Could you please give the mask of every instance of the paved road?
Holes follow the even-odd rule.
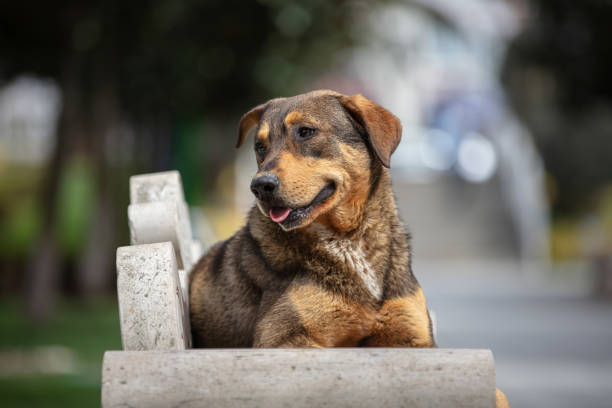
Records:
[[[490,348],[494,351],[498,385],[507,395],[513,408],[527,407],[612,408],[612,302],[593,299],[578,292],[559,287],[553,288],[542,285],[526,285],[519,276],[510,277],[504,272],[494,276],[475,273],[449,274],[439,273],[440,266],[421,265],[417,273],[426,292],[430,309],[435,310],[438,330],[437,340],[440,347]]]

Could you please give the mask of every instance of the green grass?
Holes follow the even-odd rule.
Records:
[[[49,375],[35,374],[10,377],[0,377],[0,404],[3,408],[18,407],[92,407],[100,405],[101,364],[104,350],[121,350],[118,311],[116,301],[106,300],[87,303],[69,300],[62,301],[58,308],[55,318],[43,325],[31,323],[22,313],[18,302],[14,300],[2,300],[0,304],[0,350],[14,350],[27,351],[41,346],[58,345],[71,349],[77,360],[75,373]]]

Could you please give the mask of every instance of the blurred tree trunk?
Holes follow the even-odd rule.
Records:
[[[94,161],[96,184],[96,193],[95,202],[85,244],[79,261],[77,279],[77,290],[81,296],[89,297],[102,295],[108,289],[114,267],[114,253],[116,241],[116,214],[114,205],[112,184],[112,166],[108,159],[110,155],[120,152],[108,152],[109,138],[115,137],[119,124],[119,108],[115,81],[112,73],[103,68],[107,66],[108,58],[98,64],[98,68],[95,73],[95,87],[92,96],[92,103],[89,115],[91,119],[88,124],[91,139],[88,145],[91,152],[90,156]]]
[[[592,260],[596,276],[595,286],[596,294],[608,299],[612,299],[612,255],[602,253],[602,254],[594,256]]]
[[[108,290],[111,279],[111,273],[114,269],[114,248],[116,231],[115,226],[113,200],[108,187],[107,175],[98,181],[102,185],[98,190],[95,205],[92,214],[93,218],[90,225],[82,255],[79,263],[77,279],[77,289],[79,294],[86,297],[99,296],[103,294]]]
[[[45,321],[53,315],[60,287],[62,262],[59,252],[56,230],[57,226],[57,214],[58,192],[62,169],[67,157],[68,143],[71,137],[79,133],[77,106],[79,102],[78,86],[77,81],[78,63],[74,58],[68,57],[62,79],[63,101],[63,107],[56,135],[56,142],[41,190],[40,197],[40,204],[42,208],[42,223],[41,232],[35,245],[26,269],[25,290],[25,297],[27,314],[33,321]]]
[[[153,148],[152,167],[156,171],[163,171],[172,170],[172,125],[167,113],[163,112],[159,112],[153,120],[152,139]]]
[[[31,257],[27,272],[26,287],[27,314],[34,321],[43,321],[48,319],[52,315],[55,310],[57,294],[59,285],[60,269],[60,262],[57,245],[54,235],[54,222],[45,221],[45,225],[34,250],[34,255]],[[48,207],[54,207],[50,203]],[[56,177],[50,175],[49,178]],[[45,196],[53,196],[45,194]],[[46,210],[45,213],[50,211]]]

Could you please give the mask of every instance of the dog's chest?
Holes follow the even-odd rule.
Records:
[[[332,257],[346,265],[349,268],[361,279],[366,288],[375,299],[380,300],[382,296],[382,286],[379,278],[372,267],[365,254],[361,246],[357,243],[347,240],[332,240],[324,243],[324,248]]]

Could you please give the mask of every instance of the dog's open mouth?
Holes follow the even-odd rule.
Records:
[[[268,213],[273,222],[284,224],[282,226],[288,226],[295,223],[306,216],[317,206],[332,196],[336,188],[334,183],[330,182],[317,194],[310,204],[299,208],[293,209],[285,207],[273,207],[269,209]]]

